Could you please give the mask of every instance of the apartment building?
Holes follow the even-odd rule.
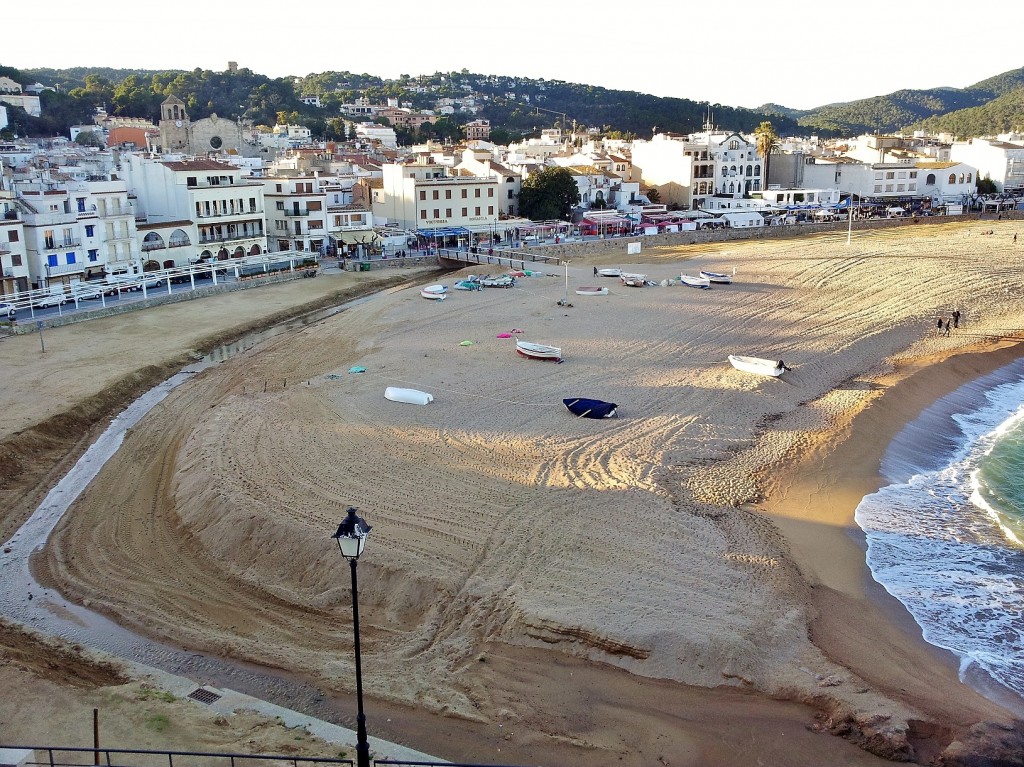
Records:
[[[134,208],[125,181],[54,181],[43,178],[15,182],[18,209],[24,221],[25,255],[31,289],[43,288],[101,276],[110,272],[141,269]]]
[[[386,219],[387,223],[404,229],[463,228],[472,231],[484,231],[497,222],[500,209],[500,180],[496,177],[479,177],[464,171],[457,171],[438,164],[431,158],[420,155],[410,163],[387,164],[382,167],[382,183],[372,190],[372,207],[375,219]]]
[[[248,178],[241,168],[224,162],[206,159],[164,160],[134,154],[124,157],[122,171],[128,184],[137,197],[141,230],[145,232],[143,243],[148,259],[165,266],[182,266],[200,259],[225,259],[258,254],[267,251],[263,182]],[[171,245],[169,235],[176,232],[175,246]]]
[[[1024,142],[1013,142],[995,139],[974,138],[963,142],[953,142],[950,151],[950,160],[968,164],[974,167],[982,178],[988,178],[994,183],[997,191],[1016,190],[1024,189]]]
[[[722,132],[710,129],[703,132],[685,135],[670,133],[655,134],[650,141],[634,141],[632,151],[632,178],[644,186],[657,189],[663,202],[696,209],[704,207],[714,196],[736,198],[761,190],[763,186],[762,159],[757,153],[755,142],[739,133]]]
[[[29,285],[29,273],[23,221],[19,213],[9,180],[0,172],[0,296],[8,295],[27,290]]]
[[[327,234],[327,196],[321,185],[319,177],[303,174],[298,176],[275,175],[259,179],[263,182],[268,232],[268,250],[281,251],[291,250],[320,252],[324,247]]]

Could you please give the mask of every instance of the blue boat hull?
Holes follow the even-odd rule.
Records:
[[[601,418],[608,418],[612,417],[616,414],[617,404],[594,399],[580,398],[564,398],[563,403],[569,411],[578,417],[592,418],[596,419]]]

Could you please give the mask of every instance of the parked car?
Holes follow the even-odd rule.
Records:
[[[8,320],[14,320],[16,317],[16,308],[11,304],[0,302],[0,317],[4,317]]]
[[[34,299],[31,305],[35,308],[49,308],[64,304],[69,300],[62,290],[55,289],[50,292]]]

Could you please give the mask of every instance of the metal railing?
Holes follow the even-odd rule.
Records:
[[[86,767],[90,765],[106,765],[110,767],[172,767],[176,764],[191,767],[255,767],[269,763],[290,764],[294,767],[305,765],[355,765],[353,760],[344,758],[310,757],[291,755],[277,755],[132,749],[36,746],[10,746],[0,745],[0,749],[23,750],[32,750],[37,760],[25,762],[26,767]]]

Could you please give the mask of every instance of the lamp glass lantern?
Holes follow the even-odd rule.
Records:
[[[346,516],[339,525],[337,532],[332,536],[337,540],[341,554],[346,560],[358,559],[364,549],[367,537],[372,527],[356,514],[357,510],[354,506],[348,508]]]

